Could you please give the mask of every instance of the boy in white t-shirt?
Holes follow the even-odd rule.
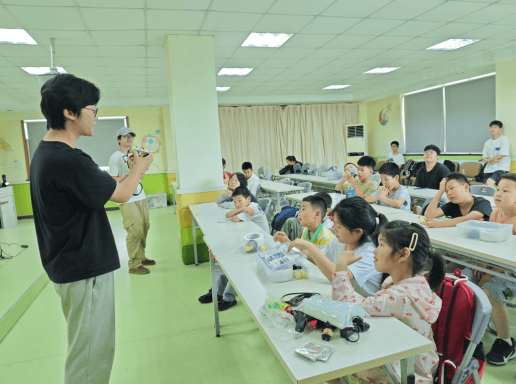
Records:
[[[253,172],[253,167],[251,162],[244,162],[242,165],[242,172],[246,178],[247,180],[247,187],[250,191],[252,195],[257,196],[258,191],[260,186],[260,181],[259,177],[255,174]]]
[[[484,177],[483,182],[487,185],[494,186],[500,182],[501,176],[503,174],[510,171],[511,162],[510,151],[510,143],[506,136],[501,135],[503,125],[501,121],[495,120],[489,124],[490,131],[492,138],[486,141],[483,148],[483,157],[481,161],[486,164],[484,171]]]
[[[395,163],[401,169],[405,163],[403,155],[399,152],[399,142],[397,141],[392,141],[391,144],[391,148],[392,152],[388,154],[388,160]]]
[[[151,273],[145,266],[157,264],[154,260],[147,259],[145,255],[145,249],[147,234],[150,226],[149,213],[149,207],[143,187],[140,182],[132,198],[123,204],[119,204],[119,208],[123,218],[123,225],[127,232],[126,242],[129,259],[128,265],[129,269],[129,273],[141,275]],[[129,173],[128,160],[128,153],[133,144],[135,136],[134,132],[128,127],[123,127],[117,131],[117,137],[120,147],[110,158],[109,163],[109,174],[119,183],[123,181]],[[140,179],[144,179],[145,174],[141,174]]]

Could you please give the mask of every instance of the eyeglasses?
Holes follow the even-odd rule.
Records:
[[[126,139],[133,138],[133,140],[135,136],[134,135],[129,133],[130,134],[122,135],[122,137],[124,137]]]
[[[433,154],[437,152],[433,150],[428,150],[423,152],[425,153],[423,154]]]
[[[98,108],[93,109],[87,108],[83,108],[86,109],[90,110],[94,112],[94,117],[96,117],[98,112]]]

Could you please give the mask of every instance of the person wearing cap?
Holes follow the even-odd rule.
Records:
[[[156,264],[155,260],[147,259],[145,255],[145,250],[147,234],[150,226],[149,213],[149,208],[145,193],[140,182],[132,197],[126,203],[118,204],[122,215],[124,228],[127,232],[126,242],[129,259],[128,265],[129,269],[129,273],[140,275],[151,273],[147,266]],[[135,134],[128,126],[118,129],[117,138],[120,148],[110,157],[109,164],[109,174],[119,183],[125,179],[130,171],[128,164],[128,158],[131,156],[130,151],[133,145]],[[145,178],[145,173],[141,173],[140,179]]]

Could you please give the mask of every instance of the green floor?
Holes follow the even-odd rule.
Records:
[[[179,227],[172,208],[151,210],[151,226],[146,256],[157,261],[150,274],[143,276],[128,275],[126,267],[115,272],[117,341],[115,360],[110,384],[213,383],[291,383],[290,379],[241,303],[220,315],[222,338],[214,337],[212,305],[199,305],[197,297],[206,292],[210,284],[209,265],[185,266],[181,261],[178,242]],[[51,282],[44,289],[0,345],[0,384],[62,384],[66,347],[65,323],[57,295]],[[516,383],[516,359],[503,368],[488,367],[481,383],[488,384]],[[123,265],[127,263],[125,236],[119,211],[108,212]],[[490,347],[495,337],[486,334],[484,342]],[[516,320],[516,313],[511,311],[512,318]]]

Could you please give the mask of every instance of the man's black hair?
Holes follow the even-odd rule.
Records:
[[[313,195],[316,196],[323,198],[325,201],[327,208],[331,208],[332,204],[332,199],[330,195],[326,192],[319,192]]]
[[[223,157],[222,159],[222,164],[223,166],[226,165],[226,161]]]
[[[373,157],[367,156],[363,156],[358,160],[357,164],[360,166],[365,166],[373,170],[376,164],[376,162]]]
[[[380,175],[383,174],[391,176],[393,178],[395,178],[395,176],[400,176],[400,169],[398,165],[392,162],[389,162],[385,163],[379,168],[378,172]]]
[[[253,169],[252,164],[251,162],[244,162],[242,165],[242,170],[246,170],[251,169],[251,170]]]
[[[393,144],[399,147],[399,142],[397,141],[392,141],[390,145],[392,146]]]
[[[321,213],[321,221],[326,215],[327,209],[327,205],[324,198],[321,196],[313,195],[303,197],[302,202],[308,202],[311,206],[313,210],[319,210]]]
[[[434,150],[437,154],[437,156],[439,156],[441,152],[441,150],[436,145],[430,144],[431,145],[427,145],[424,149],[424,151],[430,150]]]
[[[449,173],[446,177],[447,180],[455,180],[462,185],[465,184],[470,184],[466,176],[461,173],[457,172],[451,172],[453,173]]]
[[[66,120],[63,111],[68,110],[78,117],[80,117],[82,109],[89,105],[96,105],[100,98],[100,90],[93,83],[70,74],[60,74],[45,82],[41,89],[41,99],[40,108],[47,121],[47,129],[64,130]]]
[[[232,193],[232,197],[241,196],[242,196],[245,198],[251,197],[251,194],[247,187],[244,186],[240,186],[236,188],[235,189]]]
[[[504,127],[503,126],[502,122],[498,120],[496,120],[492,121],[489,125],[490,128],[492,125],[496,125],[500,128]]]

